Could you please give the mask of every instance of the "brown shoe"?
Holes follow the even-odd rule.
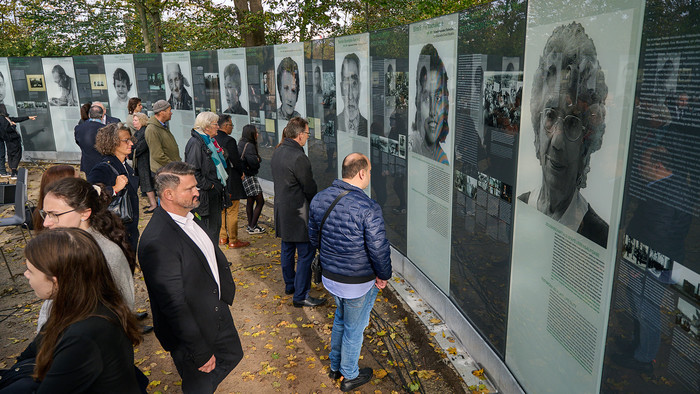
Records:
[[[238,240],[236,242],[230,243],[229,243],[228,247],[231,248],[240,248],[245,247],[250,245],[250,242],[242,241]]]
[[[224,245],[228,243],[228,238],[220,238],[219,244],[222,245]]]

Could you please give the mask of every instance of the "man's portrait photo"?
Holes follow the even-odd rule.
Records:
[[[70,76],[62,65],[56,64],[51,69],[51,78],[54,83],[49,90],[50,104],[53,106],[78,106],[78,101],[77,88],[74,77]]]
[[[337,120],[337,127],[338,131],[345,132],[354,135],[366,137],[368,135],[367,131],[367,120],[360,112],[360,98],[362,86],[362,82],[360,76],[360,58],[354,53],[350,53],[344,57],[341,67],[340,82],[340,87],[344,108],[338,115]]]
[[[168,100],[173,110],[192,110],[193,106],[192,102],[192,98],[186,88],[190,86],[188,79],[184,76],[178,63],[166,63],[166,74],[167,84],[170,91],[170,95]]]
[[[422,48],[418,57],[416,72],[416,89],[414,103],[416,112],[414,122],[410,131],[409,150],[419,154],[443,164],[449,164],[449,159],[442,146],[449,134],[449,98],[447,70],[436,48],[431,44],[426,44]]]
[[[279,93],[280,106],[278,109],[278,119],[283,120],[288,120],[301,115],[295,109],[299,95],[300,84],[299,83],[299,69],[297,63],[290,57],[284,57],[277,67],[277,86]]]
[[[603,69],[600,65],[595,45],[581,24],[574,22],[555,28],[546,43],[531,81],[530,112],[534,135],[535,154],[541,168],[541,186],[520,195],[518,199],[534,207],[539,211],[603,247],[607,247],[608,223],[600,217],[582,195],[581,190],[586,188],[592,155],[602,147],[606,123],[605,101],[608,95],[608,90]],[[526,143],[524,134],[522,144]]]
[[[224,90],[227,107],[223,112],[225,113],[239,115],[248,115],[248,112],[244,109],[240,100],[242,89],[241,73],[239,68],[235,63],[230,63],[224,69]]]

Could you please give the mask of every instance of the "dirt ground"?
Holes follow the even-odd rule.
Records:
[[[285,295],[280,266],[279,239],[275,238],[271,220],[272,204],[266,204],[260,224],[269,230],[266,234],[251,236],[244,231],[245,209],[241,203],[239,239],[252,242],[249,247],[238,249],[222,248],[232,265],[231,269],[237,286],[236,296],[231,311],[245,351],[244,359],[219,386],[217,393],[318,393],[339,392],[339,384],[328,377],[328,351],[335,306],[332,302],[318,308],[294,308],[290,296]],[[367,393],[420,392],[429,393],[464,393],[465,389],[461,380],[449,364],[443,361],[446,357],[412,312],[408,311],[389,286],[379,294],[365,338],[360,365],[374,368],[374,379],[356,392]],[[22,275],[24,271],[22,251],[25,244],[18,228],[3,228],[0,232],[0,244],[14,276],[14,282],[5,267],[0,267],[0,369],[12,366],[15,358],[34,337],[40,302]],[[149,393],[180,393],[180,379],[168,353],[162,349],[153,333],[144,336],[142,343],[135,348],[135,363],[150,378]],[[137,311],[150,311],[147,291],[141,273],[137,270],[135,277]],[[35,166],[29,170],[29,200],[36,202],[41,169]],[[332,298],[320,285],[313,285],[311,295]],[[147,225],[150,215],[141,215],[140,229]],[[13,207],[5,207],[3,217],[13,214]],[[150,317],[144,323],[152,324]]]

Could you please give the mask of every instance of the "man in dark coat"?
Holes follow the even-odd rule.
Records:
[[[217,142],[224,150],[227,156],[229,175],[225,192],[224,204],[222,212],[222,223],[219,236],[219,243],[223,245],[228,243],[229,248],[240,248],[250,245],[250,242],[238,240],[238,216],[240,200],[247,198],[242,182],[243,174],[243,167],[238,153],[237,142],[231,135],[233,128],[231,116],[226,114],[221,114],[218,121],[219,130],[215,138]]]
[[[156,336],[165,350],[169,351],[182,380],[183,393],[213,393],[221,382],[243,358],[243,351],[229,308],[234,299],[235,288],[228,262],[222,251],[212,243],[201,223],[190,211],[199,205],[195,168],[184,162],[171,162],[158,171],[155,181],[161,204],[155,211],[140,240],[138,254],[141,267],[149,294]]]
[[[104,114],[103,108],[97,105],[92,105],[89,111],[89,120],[76,126],[74,130],[75,141],[80,148],[82,153],[81,158],[80,170],[89,174],[93,167],[99,163],[102,159],[102,155],[95,149],[97,131],[106,125],[101,120]]]
[[[308,239],[308,216],[309,204],[317,191],[317,186],[313,178],[311,164],[303,149],[309,137],[308,123],[304,118],[296,117],[290,120],[283,132],[284,141],[275,149],[271,159],[271,166],[274,185],[274,216],[276,235],[281,238],[281,263],[286,294],[293,294],[293,305],[297,307],[321,305],[326,302],[326,298],[316,298],[309,296],[311,281],[311,264],[315,251]],[[294,252],[299,253],[295,271]]]

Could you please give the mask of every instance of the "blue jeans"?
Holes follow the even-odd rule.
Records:
[[[315,248],[308,242],[288,242],[282,241],[281,246],[281,267],[286,291],[294,290],[293,300],[297,302],[302,302],[307,298],[311,285],[311,265],[315,252]],[[295,252],[298,253],[298,258],[295,264]]]
[[[370,314],[376,299],[379,290],[375,285],[363,296],[353,299],[345,299],[334,296],[337,307],[331,337],[331,350],[329,356],[332,371],[340,371],[345,380],[355,379],[359,374],[358,363],[363,341],[363,333],[369,322]]]

